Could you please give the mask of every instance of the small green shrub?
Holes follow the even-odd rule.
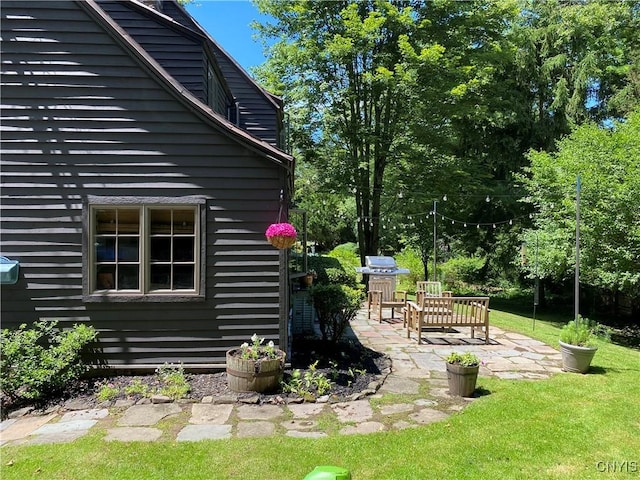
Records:
[[[96,395],[97,400],[101,402],[109,401],[113,400],[118,397],[120,393],[119,389],[111,384],[107,383],[100,386]]]
[[[151,393],[149,385],[144,384],[141,380],[136,378],[130,382],[130,384],[125,387],[124,391],[126,395],[139,395],[143,397],[149,397]]]
[[[294,393],[305,398],[310,397],[314,397],[317,395],[323,395],[331,390],[331,381],[322,373],[317,371],[318,360],[310,365],[308,369],[303,375],[299,369],[295,369],[292,373],[288,381],[282,381],[282,388],[284,393]]]
[[[336,344],[343,334],[348,324],[356,315],[360,307],[364,297],[361,290],[341,285],[328,284],[330,285],[319,285],[311,288],[310,292],[313,304],[318,315],[319,324],[322,335],[324,341],[328,341],[333,344]]]
[[[0,360],[0,390],[13,399],[19,398],[37,400],[64,387],[68,382],[77,378],[89,368],[81,360],[81,355],[88,345],[95,340],[97,333],[94,328],[83,324],[78,324],[67,330],[57,330],[58,321],[37,321],[29,329],[25,323],[15,330],[3,329],[1,341],[2,356]]]
[[[175,400],[186,397],[186,396],[190,390],[190,386],[185,376],[182,364],[177,367],[171,364],[165,364],[156,371],[162,386],[157,393],[167,396]]]

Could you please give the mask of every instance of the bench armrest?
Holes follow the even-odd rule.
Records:
[[[380,303],[382,302],[382,298],[383,292],[378,290],[370,290],[368,293],[368,302],[371,303]]]

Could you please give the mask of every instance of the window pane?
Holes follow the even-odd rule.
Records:
[[[118,265],[118,280],[117,289],[128,289],[139,290],[139,267],[136,265]]]
[[[173,233],[180,234],[194,234],[194,220],[195,214],[194,210],[175,210],[173,213],[173,226],[174,230]]]
[[[97,237],[95,244],[95,253],[97,262],[104,262],[115,261],[115,249],[116,241],[115,237]]]
[[[118,233],[139,233],[140,214],[138,209],[118,209]]]
[[[96,276],[96,289],[100,290],[111,289],[115,288],[115,272],[116,268],[114,264],[111,266],[101,266],[97,269]]]
[[[150,257],[151,261],[171,261],[171,237],[153,237],[150,241]]]
[[[177,262],[192,261],[194,260],[194,239],[191,237],[174,237],[173,256],[173,261]]]
[[[194,289],[194,266],[190,265],[174,265],[174,282],[173,289]]]
[[[151,234],[171,234],[171,210],[166,210],[150,209],[150,228]]]
[[[115,233],[116,229],[116,209],[101,209],[96,211],[96,233]]]
[[[139,241],[138,237],[120,237],[118,240],[118,260],[121,261],[133,262],[137,262],[139,257]]]
[[[150,265],[150,290],[165,289],[171,289],[171,265]]]

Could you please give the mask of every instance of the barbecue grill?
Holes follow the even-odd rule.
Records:
[[[370,275],[369,280],[386,279],[391,279],[395,289],[396,276],[400,274],[407,274],[411,272],[407,269],[403,268],[398,268],[395,259],[390,256],[366,256],[365,259],[366,266],[362,267],[357,267],[356,271],[363,274]]]

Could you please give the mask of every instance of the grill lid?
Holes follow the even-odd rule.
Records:
[[[370,268],[381,268],[392,269],[396,268],[396,263],[394,258],[389,256],[366,256],[365,259],[366,266]]]
[[[387,274],[392,275],[409,273],[409,269],[400,269],[398,268],[394,258],[389,256],[366,256],[365,259],[366,267],[357,267],[355,271],[365,274]]]

